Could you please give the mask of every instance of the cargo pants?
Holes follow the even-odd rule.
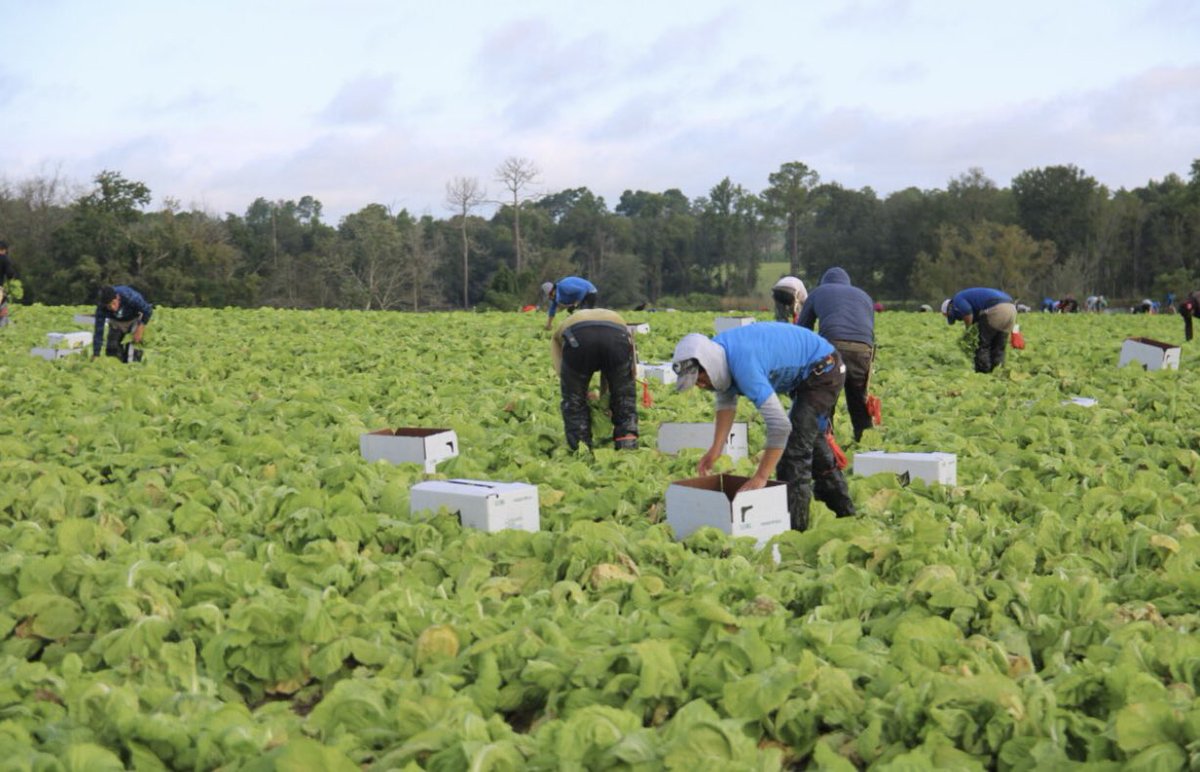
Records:
[[[789,415],[792,426],[784,452],[776,468],[776,479],[787,483],[787,496],[792,530],[804,531],[808,528],[810,503],[814,494],[839,517],[856,514],[845,478],[837,467],[832,450],[826,439],[831,413],[845,382],[845,367],[836,351],[791,394],[792,406]]]
[[[867,401],[871,372],[874,356],[874,346],[859,341],[835,340],[831,342],[841,356],[846,368],[846,374],[844,387],[847,409],[851,419],[855,441],[859,441],[866,430],[873,427],[873,420],[867,408]]]

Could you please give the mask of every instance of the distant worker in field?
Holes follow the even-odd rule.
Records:
[[[1085,303],[1085,309],[1090,312],[1101,312],[1108,308],[1108,300],[1102,295],[1094,295],[1086,298]]]
[[[146,327],[153,313],[153,307],[137,290],[124,285],[102,287],[99,294],[95,317],[93,341],[93,357],[99,357],[104,335],[105,322],[109,327],[105,349],[105,355],[120,358],[123,362],[127,361],[127,351],[123,344],[125,336],[131,334],[133,343],[140,344]]]
[[[867,407],[868,389],[874,357],[874,324],[875,304],[865,291],[852,285],[847,272],[839,267],[832,267],[823,274],[820,284],[810,293],[797,322],[800,326],[816,330],[836,348],[846,368],[844,390],[856,441],[860,440],[864,432],[874,425]]]
[[[713,443],[701,458],[696,471],[703,477],[711,473],[714,462],[721,456],[736,414],[738,395],[752,400],[766,423],[766,446],[755,472],[741,490],[761,489],[773,475],[787,484],[787,497],[792,529],[803,531],[808,527],[809,509],[813,494],[840,517],[856,514],[849,489],[826,439],[831,413],[844,383],[845,367],[833,345],[807,328],[771,321],[731,329],[710,338],[698,333],[687,334],[676,346],[673,357],[679,391],[695,386],[717,393]],[[785,412],[778,394],[791,396],[790,414]]]
[[[966,325],[977,324],[979,338],[974,357],[975,372],[987,373],[1004,364],[1008,343],[1016,321],[1017,309],[1011,297],[998,289],[986,288],[970,288],[963,290],[943,302],[941,310],[950,325],[959,320]]]
[[[549,301],[548,317],[546,322],[545,329],[549,330],[559,305],[565,306],[572,314],[577,308],[584,309],[594,309],[596,305],[598,294],[597,288],[588,280],[574,276],[569,276],[561,279],[557,282],[546,282],[541,286]]]
[[[638,445],[638,430],[636,372],[637,359],[632,333],[623,318],[615,312],[605,309],[585,309],[574,314],[557,328],[552,337],[551,352],[554,366],[560,377],[561,397],[561,412],[568,446],[574,451],[580,442],[592,447],[591,411],[588,402],[589,385],[594,374],[600,372],[600,393],[608,391],[613,427],[613,446],[618,449],[635,449]]]
[[[1184,321],[1185,339],[1190,342],[1193,338],[1193,318],[1200,315],[1200,289],[1188,294],[1179,305],[1178,310]]]
[[[18,278],[8,254],[8,245],[6,241],[0,240],[0,327],[8,326],[9,320],[9,298],[7,285],[9,281]]]
[[[1079,306],[1078,302],[1072,294],[1068,294],[1063,299],[1059,300],[1055,307],[1055,311],[1059,313],[1074,313],[1078,312]]]
[[[790,323],[796,323],[801,308],[806,301],[808,294],[805,286],[802,280],[793,276],[783,276],[772,288],[772,295],[774,302],[775,320]]]

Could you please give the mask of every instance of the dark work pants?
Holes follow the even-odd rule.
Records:
[[[873,426],[873,421],[867,409],[867,400],[874,353],[873,347],[869,344],[853,341],[836,340],[831,341],[841,356],[846,367],[845,390],[847,409],[851,419],[855,441],[860,440],[864,432]]]
[[[776,479],[787,483],[788,506],[793,530],[804,531],[808,526],[810,503],[814,494],[840,517],[856,514],[844,476],[838,468],[825,435],[833,408],[844,385],[845,375],[839,355],[835,354],[835,366],[820,375],[811,376],[791,395],[792,407],[789,416],[793,425],[784,452],[776,468]]]
[[[120,358],[122,362],[127,361],[127,353],[125,348],[122,344],[125,335],[132,333],[141,324],[140,319],[133,319],[125,321],[117,321],[109,318],[105,351],[105,355]]]
[[[592,443],[591,416],[587,398],[588,387],[594,374],[600,371],[602,380],[609,387],[614,439],[638,436],[637,393],[633,369],[634,347],[628,329],[614,324],[602,323],[583,323],[569,326],[564,332],[563,353],[560,375],[562,401],[561,408],[567,444],[573,451],[581,441],[590,447]],[[636,439],[626,439],[617,445],[623,448],[636,447]]]
[[[1185,335],[1185,340],[1190,342],[1193,338],[1193,319],[1194,313],[1190,304],[1186,302],[1180,308],[1180,313],[1183,319]]]
[[[1005,363],[1007,347],[1015,322],[1016,311],[1014,304],[1000,303],[978,314],[976,321],[979,333],[979,342],[975,354],[975,371],[981,373],[989,373]]]

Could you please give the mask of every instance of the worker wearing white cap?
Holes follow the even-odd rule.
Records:
[[[577,308],[590,309],[595,308],[598,296],[597,288],[588,280],[574,276],[569,276],[561,279],[557,282],[545,282],[542,286],[542,290],[549,300],[548,317],[544,329],[550,329],[553,319],[560,304],[568,308],[568,312],[572,312]]]
[[[810,502],[814,494],[840,517],[856,514],[847,485],[826,439],[832,409],[844,384],[845,366],[833,345],[809,329],[782,323],[766,322],[727,330],[710,339],[698,333],[688,334],[677,345],[673,358],[679,391],[695,386],[716,392],[716,414],[713,443],[700,460],[697,470],[702,477],[709,474],[723,450],[735,417],[738,395],[745,396],[755,404],[766,423],[766,446],[754,475],[742,486],[744,491],[763,487],[772,475],[787,484],[788,506],[793,530],[807,529]],[[778,394],[790,395],[792,402],[791,413],[785,412]]]
[[[806,301],[808,293],[802,280],[794,276],[783,276],[772,288],[772,295],[775,305],[775,320],[791,323],[795,323],[803,305]]]

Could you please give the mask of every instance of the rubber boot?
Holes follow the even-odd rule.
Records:
[[[791,530],[805,531],[809,523],[809,513],[812,491],[810,484],[787,483],[787,491],[788,507],[791,523]]]
[[[817,476],[814,480],[814,493],[816,498],[832,510],[838,518],[856,515],[856,510],[844,477],[840,471],[834,471],[829,473]]]

